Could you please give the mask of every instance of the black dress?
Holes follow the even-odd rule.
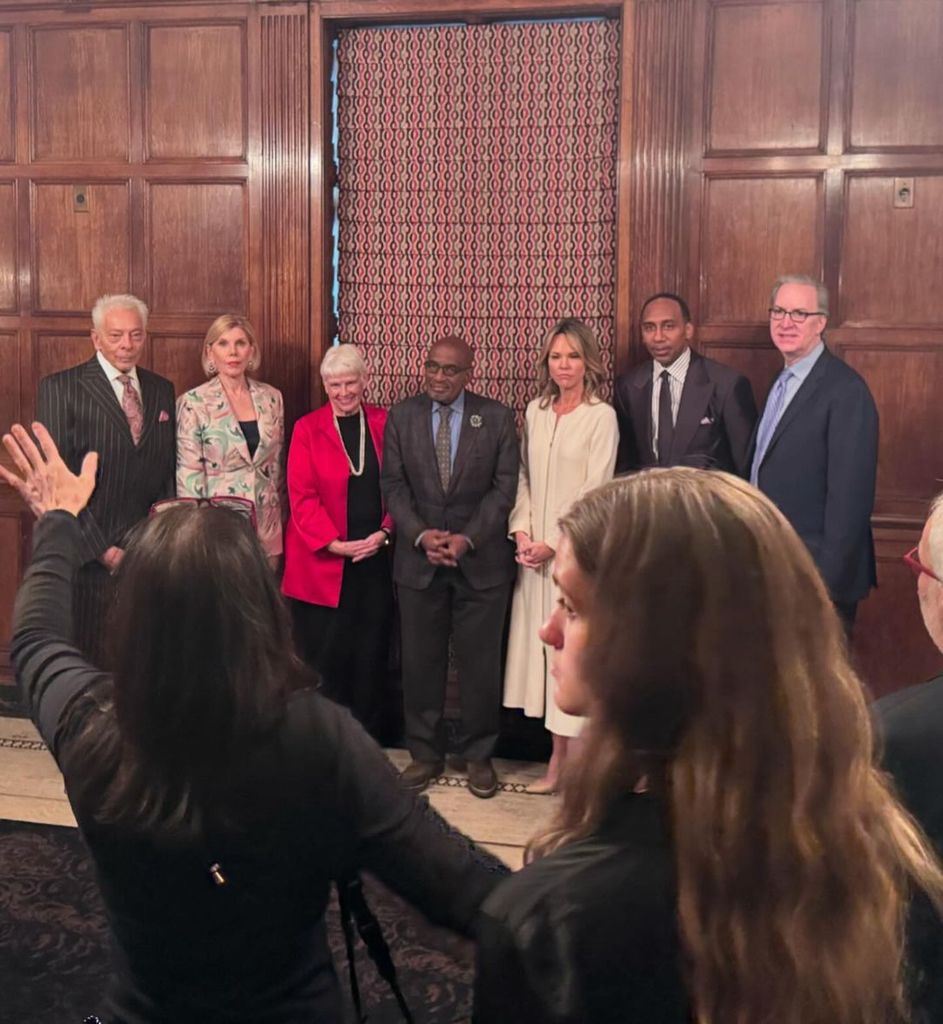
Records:
[[[391,698],[388,687],[388,663],[393,615],[392,583],[388,550],[384,548],[361,562],[345,559],[339,603],[337,609],[295,601],[293,606],[298,644],[304,659],[321,677],[323,694],[348,708],[375,738],[385,741],[391,731]],[[379,531],[383,516],[380,486],[379,459],[366,423],[358,413],[337,418],[346,453],[355,467],[359,464],[361,421],[365,432],[363,474],[349,474],[347,500],[347,540],[362,539]]]

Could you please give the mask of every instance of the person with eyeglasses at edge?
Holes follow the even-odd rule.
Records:
[[[425,392],[393,405],[387,421],[381,477],[382,493],[397,530],[393,572],[400,609],[405,738],[412,760],[401,775],[405,787],[422,791],[442,770],[445,759],[444,711],[450,634],[453,641],[461,700],[461,730],[453,768],[467,767],[469,791],[480,799],[493,796],[499,785],[491,760],[500,729],[502,636],[511,587],[516,574],[515,549],[507,536],[508,521],[518,488],[519,450],[513,411],[503,404],[465,389],[472,376],[473,350],[463,338],[448,335],[434,342],[424,363]]]
[[[875,702],[873,710],[883,745],[883,765],[893,778],[903,803],[927,834],[939,856],[943,858],[943,711],[943,677],[942,673],[928,681],[898,690]],[[919,606],[927,633],[937,649],[943,654],[943,496],[942,492],[933,501],[918,545],[902,557],[914,573]],[[915,977],[914,1024],[935,1024],[943,1019],[943,939],[938,921],[924,901],[917,899],[909,921],[913,960],[924,967]]]
[[[100,665],[106,656],[105,619],[115,593],[112,577],[123,556],[126,537],[155,501],[175,494],[175,403],[173,383],[137,365],[146,349],[148,306],[131,294],[102,295],[93,306],[91,339],[96,351],[89,360],[41,379],[38,390],[37,417],[47,428],[70,471],[77,473],[87,452],[96,451],[102,456],[95,491],[78,518],[83,540],[81,565],[74,578],[74,641],[86,656]]]
[[[829,293],[824,284],[809,276],[788,274],[777,279],[771,293],[769,316],[771,340],[784,359],[784,367],[771,386],[750,447],[750,480],[779,507],[808,548],[828,588],[832,600],[850,639],[858,603],[877,582],[871,520],[875,494],[879,426],[877,409],[866,381],[853,369],[827,349],[823,335],[829,314]]]

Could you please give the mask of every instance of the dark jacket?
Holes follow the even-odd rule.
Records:
[[[70,801],[94,862],[113,937],[114,973],[106,1010],[126,1024],[292,1024],[306,1020],[337,1024],[342,1020],[338,987],[323,922],[331,881],[365,867],[439,923],[467,932],[480,902],[499,876],[486,869],[472,845],[454,836],[434,813],[403,790],[384,754],[344,710],[309,690],[293,696],[278,727],[244,748],[225,783],[240,810],[240,825],[210,830],[198,840],[171,841],[95,822],[96,799],[78,800],[75,783],[87,769],[75,737],[99,707],[91,695],[108,687],[108,677],[85,661],[68,642],[72,574],[81,557],[81,535],[76,519],[61,511],[41,518],[35,533],[35,553],[16,602],[12,656],[24,698],[40,731],[62,770]],[[227,883],[215,885],[209,869],[218,861]]]
[[[870,521],[874,503],[878,452],[878,414],[867,384],[860,375],[826,348],[782,415],[759,468],[758,487],[778,506],[811,552],[834,601],[851,603],[862,599],[876,583],[875,555]],[[752,464],[755,438],[748,456]]]
[[[474,1017],[475,1024],[689,1024],[690,1014],[679,958],[673,856],[658,802],[650,795],[632,794],[615,806],[598,833],[561,848],[502,882],[484,902],[477,929],[479,942]]]
[[[675,425],[669,464],[727,471],[742,476],[748,475],[746,456],[757,415],[752,389],[747,378],[731,368],[692,351]],[[653,361],[648,360],[616,379],[614,390],[614,402],[619,422],[620,442],[616,473],[625,473],[657,465],[652,445],[652,415]]]
[[[424,589],[431,582],[435,569],[415,540],[429,527],[467,535],[474,546],[459,562],[459,568],[473,589],[484,589],[512,581],[516,575],[514,548],[507,537],[507,522],[516,497],[519,466],[519,450],[513,411],[501,403],[466,391],[460,436],[447,492],[442,487],[438,472],[432,430],[432,403],[427,395],[414,396],[391,407],[385,431],[381,485],[386,506],[396,525],[397,541],[394,557],[394,581],[413,588]]]

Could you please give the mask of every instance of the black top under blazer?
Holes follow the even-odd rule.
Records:
[[[516,497],[519,466],[519,449],[512,409],[496,401],[465,391],[461,432],[447,491],[443,490],[438,472],[432,429],[432,400],[424,394],[409,398],[391,407],[385,430],[381,485],[387,508],[397,527],[397,542],[394,557],[394,580],[400,584],[422,590],[431,583],[435,569],[416,542],[422,531],[431,528],[467,535],[474,547],[459,561],[459,568],[472,588],[483,589],[512,581],[517,573],[513,547],[507,536],[508,519]]]
[[[152,502],[175,495],[176,443],[174,387],[169,380],[137,367],[145,425],[137,446],[133,443],[128,420],[96,355],[86,362],[43,378],[38,387],[37,419],[48,429],[69,469],[77,473],[87,452],[96,451],[100,458],[95,490],[86,509],[78,517],[84,539],[83,562],[94,562],[109,546],[123,546],[128,530],[145,517]]]
[[[668,464],[727,471],[741,476],[748,476],[747,453],[757,417],[757,410],[751,386],[747,378],[726,366],[692,351],[677,415]],[[616,468],[617,475],[658,465],[653,452],[652,419],[653,360],[649,360],[617,378],[614,389],[614,404],[618,417],[620,440]]]
[[[859,601],[876,583],[875,556],[870,522],[875,496],[879,425],[877,409],[867,385],[858,373],[825,349],[796,393],[776,427],[759,470],[758,486],[782,511],[811,552],[834,601],[848,603]],[[748,456],[752,464],[755,435]]]

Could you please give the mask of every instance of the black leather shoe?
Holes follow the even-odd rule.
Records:
[[[494,796],[498,789],[498,780],[490,759],[468,762],[468,778],[469,790],[474,796],[484,799]]]
[[[401,781],[405,788],[418,793],[428,787],[431,781],[441,774],[443,767],[443,761],[427,762],[413,760],[400,774]]]

